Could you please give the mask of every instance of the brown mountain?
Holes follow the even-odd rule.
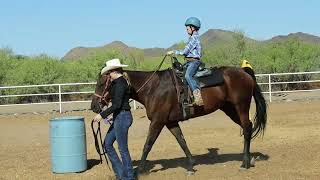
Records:
[[[147,49],[143,49],[144,53],[145,56],[150,57],[157,57],[162,55],[166,53],[167,49],[163,48],[145,48]]]
[[[111,43],[100,47],[77,47],[70,50],[62,59],[65,60],[76,60],[86,56],[90,54],[90,53],[94,53],[95,51],[104,50],[106,51],[111,50],[118,50],[125,53],[128,53],[134,50],[136,50],[139,48],[130,47],[120,41],[115,41]]]
[[[215,29],[211,29],[201,35],[201,42],[206,45],[213,45],[223,43],[230,43],[234,41],[235,32],[225,30]],[[246,37],[244,37],[247,42],[256,42],[256,40]]]
[[[274,42],[284,41],[295,38],[302,42],[307,43],[316,44],[320,44],[320,37],[305,33],[301,32],[296,32],[298,33],[291,33],[287,35],[282,35],[276,36],[266,41],[269,42],[271,41]]]
[[[85,56],[89,53],[90,49],[85,47],[77,47],[72,49],[61,59],[64,60],[75,60],[79,59],[84,56]]]
[[[115,41],[111,43],[100,47],[79,47],[71,49],[62,59],[65,60],[76,60],[86,56],[99,50],[105,51],[112,50],[118,50],[126,54],[128,54],[132,52],[136,52],[143,53],[145,57],[158,57],[164,55],[167,50],[172,49],[177,49],[182,46],[178,44],[175,44],[168,48],[149,48],[143,49],[132,47],[127,46],[127,45],[120,41]],[[210,47],[218,45],[232,43],[234,40],[235,32],[217,29],[210,29],[201,35],[201,42],[204,47]],[[302,42],[307,43],[313,43],[320,44],[320,37],[319,37],[305,33],[300,32],[296,33],[292,33],[288,35],[284,35],[276,36],[268,40],[264,41],[259,41],[252,39],[248,37],[244,37],[246,42],[253,43],[264,43],[284,41],[292,38],[296,38]]]
[[[156,56],[160,56],[166,52],[166,49],[162,48],[151,48],[141,49],[127,46],[127,45],[120,41],[115,41],[111,43],[100,47],[77,47],[70,50],[62,59],[65,60],[76,60],[86,56],[90,54],[90,53],[94,53],[96,51],[101,51],[117,50],[126,54],[129,54],[135,52],[143,53],[145,57],[146,56],[151,57]]]

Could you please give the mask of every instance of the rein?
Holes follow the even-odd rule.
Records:
[[[150,74],[150,76],[146,81],[136,92],[137,93],[142,89],[144,88],[147,83],[149,83],[149,82],[155,74],[161,67],[163,63],[167,56],[168,55],[165,55],[161,62],[156,69],[152,74],[151,76]]]
[[[104,147],[104,143],[102,143],[101,133],[100,122],[98,122],[98,127],[96,131],[94,129],[94,125],[93,127],[94,121],[95,120],[92,120],[91,125],[92,130],[95,143],[95,147],[97,152],[100,157],[100,163],[101,165],[103,161],[102,160],[102,154],[105,158],[106,162],[109,169],[110,170],[111,170],[109,165],[108,160],[106,156],[106,153],[103,147]],[[98,137],[99,136],[100,138],[100,142],[101,146],[102,152],[101,154],[100,147]]]

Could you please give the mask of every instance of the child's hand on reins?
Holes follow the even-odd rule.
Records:
[[[174,53],[174,51],[169,51],[165,54],[169,55],[173,55]]]

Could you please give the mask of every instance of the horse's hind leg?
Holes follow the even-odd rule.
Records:
[[[250,160],[250,147],[252,132],[252,124],[250,120],[249,119],[249,105],[247,106],[242,104],[236,106],[236,109],[240,119],[241,125],[242,129],[243,127],[244,141],[244,148],[243,152],[244,154],[243,161],[241,167],[242,168],[248,169],[251,167]]]
[[[225,114],[231,118],[235,123],[241,126],[241,124],[239,116],[234,105],[228,102],[226,102],[224,106],[220,108],[224,113],[225,111]]]
[[[228,102],[220,109],[225,112],[225,114],[229,116],[234,122],[238,124],[243,128],[244,140],[244,148],[243,152],[244,154],[243,161],[241,167],[242,168],[246,168],[246,169],[250,168],[251,164],[250,163],[250,146],[252,130],[252,124],[249,119],[249,104],[248,106],[238,105],[236,106]]]
[[[194,172],[193,165],[195,164],[195,160],[193,158],[191,153],[190,152],[189,148],[188,148],[182,132],[180,127],[178,123],[174,123],[172,124],[166,125],[170,132],[174,135],[180,146],[184,152],[188,159],[188,165],[187,170],[189,174],[195,173]]]

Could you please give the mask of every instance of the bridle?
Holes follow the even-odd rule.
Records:
[[[107,98],[107,97],[109,93],[108,89],[109,89],[110,82],[110,78],[109,75],[104,75],[102,76],[107,76],[107,79],[105,83],[105,87],[101,95],[96,93],[94,93],[94,97],[95,96],[99,98],[98,104],[99,102],[100,109],[103,109],[104,106],[103,103],[104,102],[106,106],[108,105],[109,101]]]

